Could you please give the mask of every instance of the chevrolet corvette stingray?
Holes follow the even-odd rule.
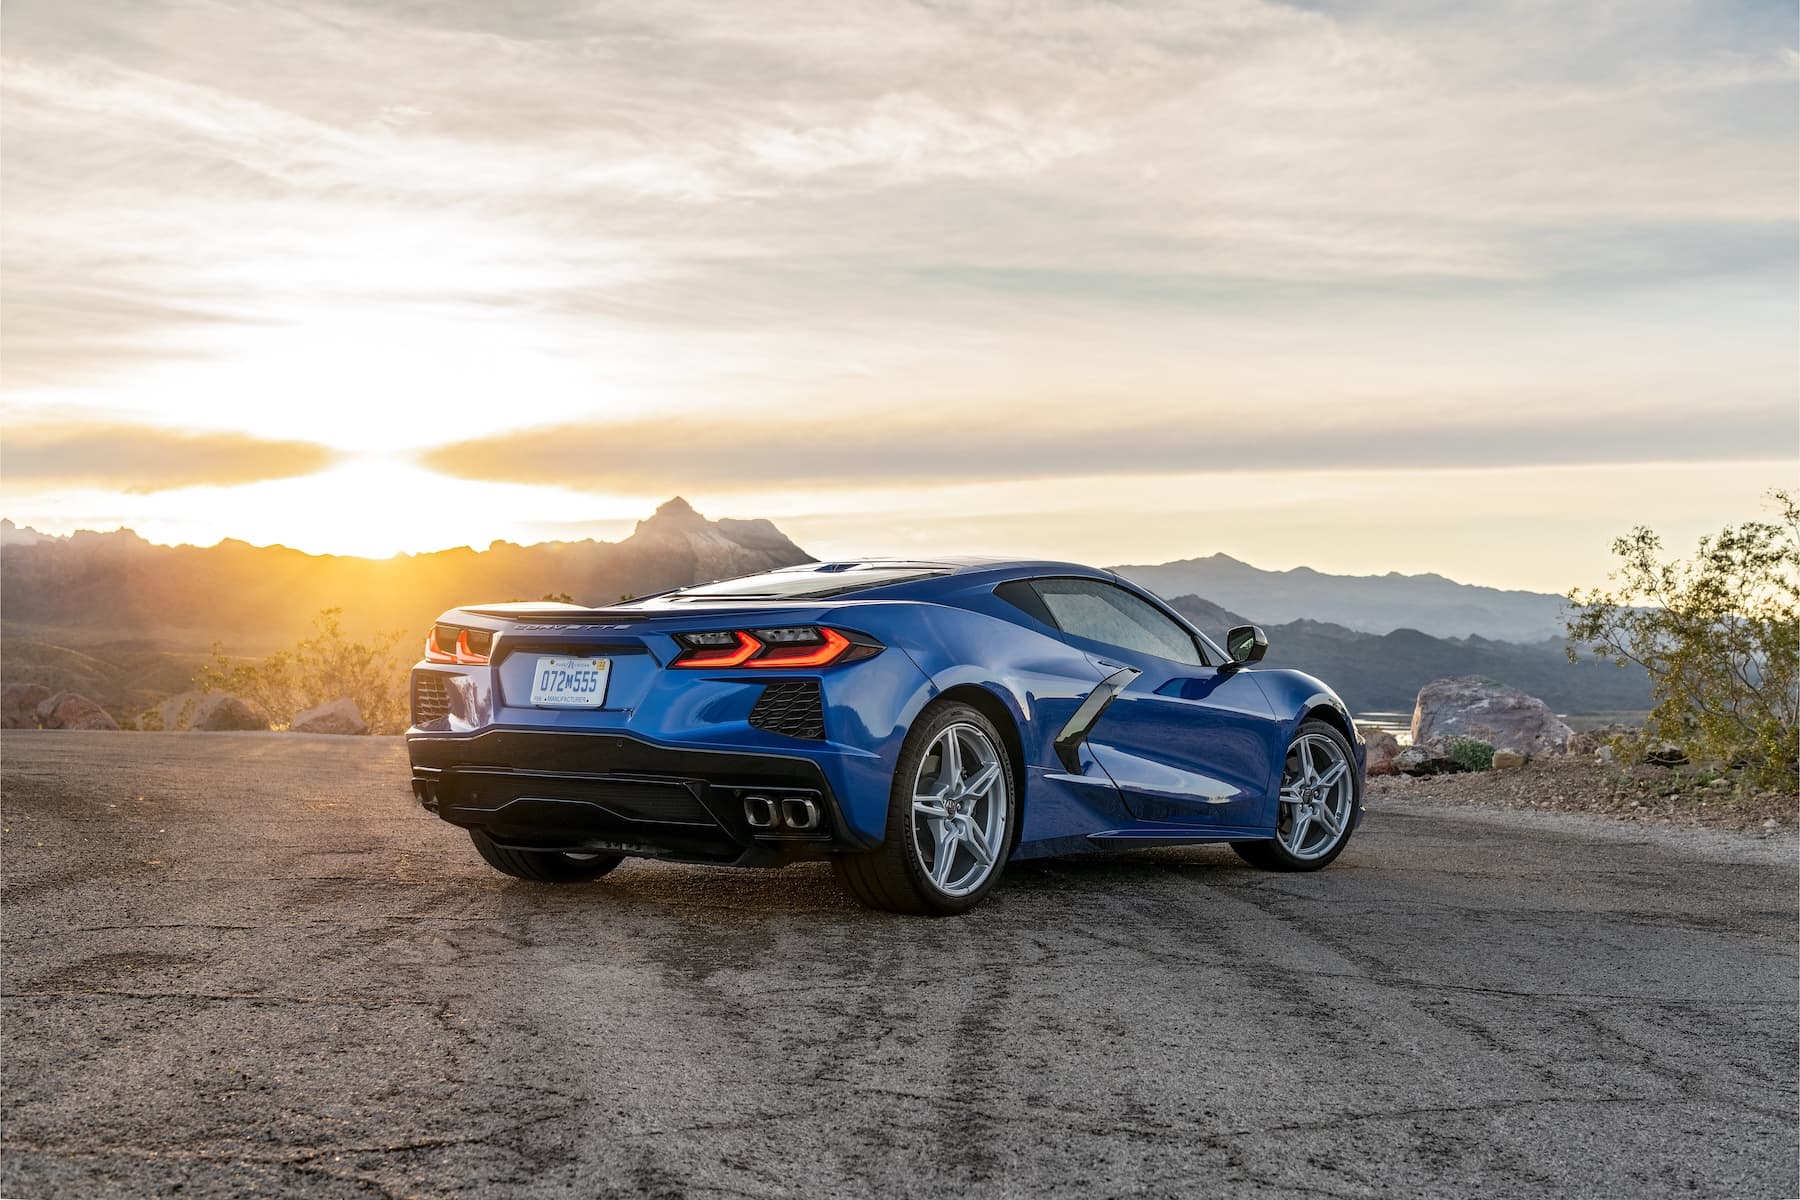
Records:
[[[1344,703],[1325,685],[1298,670],[1258,668],[1268,643],[1258,627],[1239,626],[1218,646],[1154,595],[1109,572],[1063,563],[959,560],[815,562],[595,608],[555,603],[474,605],[450,610],[433,625],[412,675],[409,750],[414,794],[425,809],[468,832],[481,858],[509,876],[552,884],[596,879],[630,856],[747,867],[826,858],[850,895],[869,907],[933,916],[968,910],[996,885],[1009,861],[1134,847],[1224,842],[1254,866],[1287,871],[1318,870],[1342,852],[1360,819],[1365,751]]]

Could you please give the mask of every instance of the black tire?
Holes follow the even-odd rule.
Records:
[[[1295,733],[1295,741],[1306,735],[1322,735],[1328,737],[1340,747],[1347,763],[1351,764],[1350,774],[1352,793],[1344,830],[1330,850],[1316,857],[1302,858],[1293,855],[1279,838],[1259,841],[1231,842],[1232,849],[1246,862],[1262,869],[1287,872],[1306,872],[1320,870],[1336,859],[1352,839],[1362,800],[1363,777],[1355,768],[1354,748],[1340,729],[1328,722],[1311,718],[1300,724]]]
[[[479,854],[488,864],[504,874],[529,881],[551,883],[576,883],[589,881],[606,875],[623,861],[623,856],[602,854],[575,856],[562,852],[517,850],[498,845],[482,831],[470,830],[470,836]]]
[[[1018,784],[1006,741],[988,718],[970,705],[951,701],[932,705],[918,718],[904,742],[891,785],[884,845],[868,853],[839,855],[831,860],[840,885],[864,907],[909,915],[945,916],[965,912],[981,901],[1002,876],[1018,826],[1019,810]],[[948,895],[930,880],[920,859],[912,797],[923,761],[941,732],[959,723],[980,729],[996,751],[1005,791],[1006,818],[1003,838],[992,849],[994,863],[984,881],[965,895]]]

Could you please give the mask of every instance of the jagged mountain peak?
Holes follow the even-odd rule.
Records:
[[[707,521],[684,497],[677,495],[657,507],[651,517],[640,523],[640,527],[644,524],[658,521],[692,523]]]

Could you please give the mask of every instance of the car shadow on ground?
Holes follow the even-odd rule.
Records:
[[[629,860],[606,877],[588,884],[555,886],[497,879],[506,896],[505,911],[521,916],[553,909],[561,913],[590,903],[597,914],[627,910],[639,912],[727,911],[744,914],[865,917],[871,920],[893,920],[895,915],[863,909],[838,886],[829,863],[800,863],[777,869],[747,869]],[[1246,865],[1224,845],[1211,845],[1113,852],[1052,859],[1034,859],[1009,865],[1001,881],[973,912],[1041,906],[1046,901],[1066,902],[1079,894],[1091,899],[1135,895],[1175,872],[1200,883],[1225,883],[1265,874]]]

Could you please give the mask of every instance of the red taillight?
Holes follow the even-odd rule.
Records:
[[[719,650],[689,649],[680,654],[672,665],[679,667],[696,668],[732,668],[742,666],[765,648],[762,643],[745,631],[731,631],[736,641],[735,646]]]
[[[819,631],[822,641],[820,645],[768,652],[744,665],[754,668],[815,667],[828,665],[841,657],[852,645],[851,641],[835,630],[827,627],[821,627]]]
[[[424,655],[427,662],[466,665],[483,665],[490,662],[488,653],[473,651],[470,646],[470,631],[465,628],[435,624],[426,636]],[[484,645],[491,648],[492,634],[485,631],[477,631],[477,637],[482,639]],[[451,641],[451,649],[443,649],[444,640]]]
[[[756,668],[760,669],[815,668],[868,657],[881,651],[881,645],[859,635],[848,636],[838,630],[823,626],[759,630],[710,631],[676,636],[684,648],[670,665],[680,668]]]

